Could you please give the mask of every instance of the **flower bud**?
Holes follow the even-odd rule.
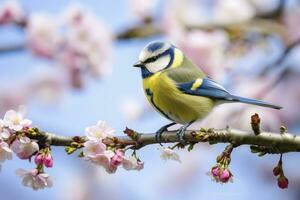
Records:
[[[282,171],[281,167],[277,166],[275,168],[274,166],[273,172],[274,176],[277,176],[281,174],[282,172]]]
[[[277,182],[278,186],[282,189],[288,188],[288,183],[289,183],[287,178],[283,175],[281,175],[277,180]]]
[[[53,165],[53,159],[51,155],[49,154],[48,153],[45,157],[43,162],[46,167],[51,168]]]
[[[44,159],[42,154],[38,154],[36,155],[34,160],[37,165],[39,165],[43,164]]]
[[[111,164],[115,166],[120,166],[118,165],[122,164],[123,159],[124,155],[124,152],[121,150],[116,150],[115,154],[112,158],[111,160]]]
[[[219,180],[224,183],[227,183],[230,179],[232,176],[231,172],[227,169],[225,169],[220,173],[219,178]]]
[[[220,175],[220,171],[221,171],[219,167],[218,166],[214,166],[211,170],[211,175],[212,173],[213,177],[218,177]]]

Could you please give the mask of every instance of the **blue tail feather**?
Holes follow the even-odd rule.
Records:
[[[267,107],[275,109],[282,109],[282,107],[259,100],[247,98],[246,98],[232,95],[231,94],[228,98],[229,101],[233,101],[238,102],[249,104],[256,105],[264,107]]]

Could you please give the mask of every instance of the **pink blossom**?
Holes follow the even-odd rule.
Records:
[[[123,150],[117,149],[119,150],[116,150],[115,154],[112,158],[111,160],[111,164],[114,166],[118,166],[121,165],[123,160],[124,154]]]
[[[86,135],[89,140],[92,140],[97,141],[101,140],[114,133],[114,129],[110,128],[106,123],[107,122],[102,121],[98,121],[96,125],[88,127],[85,130]]]
[[[43,162],[46,167],[51,168],[53,165],[53,158],[50,154],[46,154],[48,155],[45,155]]]
[[[24,20],[25,16],[25,14],[18,1],[14,0],[7,0],[1,5],[0,6],[0,24],[7,23],[20,23]]]
[[[94,163],[98,165],[103,166],[107,171],[111,166],[111,158],[113,157],[114,153],[111,151],[105,151],[101,154],[98,154],[93,158],[90,160]]]
[[[14,141],[11,146],[11,148],[17,155],[20,159],[26,159],[30,158],[33,154],[39,150],[39,147],[37,143],[31,140],[27,137],[21,137],[21,138],[14,140]]]
[[[130,156],[128,159],[128,157],[124,157],[123,160],[122,165],[124,169],[129,170],[138,170],[138,171],[142,169],[143,169],[144,165],[144,163],[140,161],[135,157],[134,156]]]
[[[22,169],[18,169],[16,172],[16,174],[22,178],[22,184],[27,187],[31,187],[34,190],[43,189],[47,187],[52,187],[52,181],[49,175],[45,173],[39,173],[37,169],[27,170],[29,171]]]
[[[83,153],[86,160],[90,161],[95,164],[103,167],[108,171],[112,172],[114,171],[112,166],[111,164],[111,160],[115,153],[109,150],[106,150],[106,145],[101,142],[101,141],[90,140],[84,143]]]
[[[99,154],[103,154],[106,149],[106,145],[103,143],[99,141],[91,140],[89,140],[84,143],[83,153],[85,157],[89,158],[93,158],[97,155]]]
[[[30,121],[32,120],[24,119],[25,112],[25,108],[21,106],[19,109],[19,111],[11,110],[10,110],[5,113],[3,121],[4,121],[4,125],[8,127],[10,129],[15,131],[19,131],[22,130],[22,129],[30,126],[32,122]]]

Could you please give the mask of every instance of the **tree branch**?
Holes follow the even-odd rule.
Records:
[[[26,46],[24,42],[22,42],[18,43],[12,44],[0,46],[0,54],[14,52],[18,51],[22,51],[25,50]]]
[[[210,144],[225,143],[230,143],[236,145],[253,145],[259,147],[260,151],[264,151],[266,153],[275,153],[300,152],[300,137],[292,134],[286,133],[277,133],[265,132],[261,131],[260,135],[254,135],[254,133],[249,131],[244,131],[236,129],[231,129],[226,129],[215,130],[211,129],[202,129],[198,131],[186,131],[185,136],[185,143],[209,142]],[[147,145],[156,144],[155,133],[146,134],[134,132],[136,135],[135,140],[128,136],[118,136],[108,139],[104,140],[104,143],[108,145],[115,143],[123,147],[132,146],[133,149],[138,149]],[[53,134],[45,132],[38,132],[38,134],[28,136],[32,139],[43,140],[47,141],[49,145],[58,146],[71,146],[71,143],[74,142],[74,137],[64,136],[60,136]],[[179,142],[175,131],[167,131],[163,133],[161,143],[175,143]],[[131,131],[133,130],[127,129]]]

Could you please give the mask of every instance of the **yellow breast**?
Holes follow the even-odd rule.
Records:
[[[159,72],[151,76],[143,79],[143,85],[145,94],[148,100],[155,109],[157,111],[165,117],[177,123],[184,124],[204,118],[212,109],[214,105],[214,101],[208,98],[185,94],[178,90],[174,81],[167,76],[164,72]]]

